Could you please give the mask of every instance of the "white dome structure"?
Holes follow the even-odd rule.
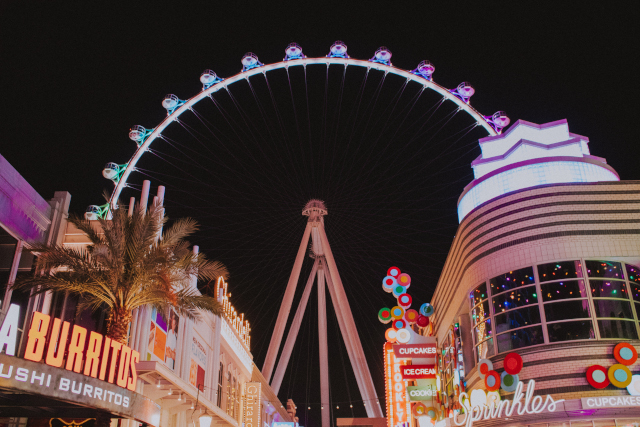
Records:
[[[606,181],[620,181],[619,177],[615,170],[607,164],[605,159],[590,155],[587,137],[570,133],[566,119],[540,125],[520,120],[506,132],[500,135],[487,137],[479,140],[482,153],[472,164],[474,179],[464,190],[458,201],[458,215],[460,223],[473,210],[488,201],[515,191],[548,184],[575,183],[588,183]]]

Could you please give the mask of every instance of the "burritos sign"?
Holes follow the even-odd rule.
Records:
[[[132,391],[136,390],[137,373],[135,365],[139,360],[140,356],[138,352],[123,344],[95,332],[88,333],[87,329],[77,325],[71,326],[70,322],[64,321],[39,312],[34,312],[30,328],[28,331],[24,359],[35,362],[44,361],[49,366],[60,368],[111,383]],[[19,305],[12,304],[0,330],[0,352],[6,349],[5,353],[9,356],[15,356],[19,315]]]

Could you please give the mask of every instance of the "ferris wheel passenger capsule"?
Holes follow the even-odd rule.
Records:
[[[99,219],[100,211],[101,211],[100,206],[96,205],[89,205],[86,209],[86,210],[84,214],[84,218],[87,220],[97,220]]]
[[[456,89],[449,91],[457,96],[465,102],[468,103],[471,96],[475,93],[475,89],[467,82],[461,82]]]
[[[247,71],[254,68],[259,67],[264,65],[259,61],[257,56],[253,53],[249,52],[244,55],[241,61],[243,65],[243,72]]]
[[[391,65],[390,60],[392,55],[391,51],[387,48],[383,46],[379,48],[376,52],[374,56],[370,61],[373,62],[381,63],[387,65]]]
[[[431,63],[430,62],[425,60],[426,61],[421,61],[416,69],[412,71],[412,73],[420,76],[423,77],[428,80],[432,80],[432,74],[433,74],[435,70],[435,66]]]
[[[223,80],[224,79],[219,78],[215,72],[213,70],[207,69],[201,75],[200,80],[203,85],[203,90],[204,90],[210,87],[214,84],[219,82]]]
[[[102,173],[105,178],[108,179],[112,179],[116,177],[118,173],[119,169],[119,165],[113,162],[108,162],[105,166]]]
[[[349,57],[347,54],[347,46],[344,42],[340,41],[337,41],[331,46],[329,55],[326,56],[329,57],[335,57],[348,59]]]
[[[302,48],[296,43],[292,43],[285,49],[286,56],[283,61],[288,61],[290,60],[306,58],[306,57],[302,52]]]
[[[175,95],[173,94],[169,94],[163,99],[162,104],[163,107],[168,110],[172,110],[176,108],[177,107],[179,102],[179,98]]]
[[[144,139],[147,134],[147,129],[142,126],[138,125],[131,127],[129,134],[129,138],[133,141],[137,143],[141,143]]]
[[[498,131],[509,125],[510,121],[509,117],[508,117],[504,111],[499,111],[495,113],[491,116],[491,121],[494,125],[497,131]]]

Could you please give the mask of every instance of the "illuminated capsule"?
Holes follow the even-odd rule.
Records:
[[[500,128],[503,128],[509,125],[510,121],[509,117],[508,117],[504,111],[498,111],[492,115],[492,120],[495,125]]]
[[[396,306],[391,309],[391,317],[394,319],[400,319],[404,317],[405,311],[402,307]]]
[[[347,46],[344,42],[340,41],[337,41],[331,46],[330,51],[330,57],[338,57],[347,58]]]
[[[303,58],[302,49],[297,43],[291,43],[285,50],[286,55],[285,60],[289,60]]]
[[[472,87],[470,83],[466,82],[463,82],[458,85],[457,90],[458,94],[463,97],[465,98],[469,98],[475,93],[475,89]]]
[[[405,293],[406,293],[406,287],[399,285],[395,285],[392,291],[394,297],[398,298],[401,295]]]
[[[392,277],[397,278],[401,273],[400,269],[396,267],[390,267],[387,272],[387,275]]]
[[[430,317],[434,313],[434,309],[432,305],[428,303],[424,303],[420,308],[420,314],[426,317]]]
[[[392,55],[391,51],[387,48],[383,46],[378,49],[375,54],[375,60],[376,60],[383,63],[388,64],[390,60]]]
[[[108,162],[105,166],[102,173],[104,178],[108,179],[112,179],[117,176],[119,168],[118,164],[112,162]]]
[[[162,105],[167,111],[175,109],[178,105],[179,101],[179,99],[176,95],[172,94],[168,94],[170,95],[166,95],[162,102]]]
[[[213,71],[209,69],[207,70],[206,70],[201,74],[200,79],[201,83],[206,86],[210,85],[218,80],[218,78],[217,74]]]
[[[144,126],[137,125],[131,128],[129,133],[129,137],[132,141],[137,142],[141,142],[144,138],[147,132],[146,128],[142,127]]]
[[[392,320],[391,311],[390,309],[385,307],[380,310],[378,314],[379,321],[384,324],[388,323]]]
[[[245,70],[253,68],[259,65],[258,57],[254,53],[248,52],[243,57],[241,61]]]
[[[416,323],[419,316],[418,312],[413,309],[409,309],[405,311],[405,315],[404,318],[407,322],[408,324],[412,324]]]
[[[430,322],[428,318],[428,317],[422,315],[418,315],[418,317],[416,321],[417,326],[423,328],[428,326]]]
[[[435,66],[429,61],[424,60],[426,61],[421,61],[417,68],[417,71],[421,74],[426,77],[431,77],[435,70]]]
[[[411,283],[411,276],[405,273],[401,273],[397,278],[399,284],[406,287],[408,289]]]
[[[391,276],[386,276],[383,280],[383,289],[384,291],[389,293],[393,291],[394,287],[398,285],[396,278]]]
[[[407,309],[411,306],[412,300],[411,296],[410,295],[405,293],[406,294],[402,294],[397,298],[398,304],[399,306],[405,309]]]
[[[394,319],[392,323],[392,327],[397,330],[399,330],[405,328],[407,325],[406,321],[403,319]]]
[[[100,211],[100,206],[96,205],[89,205],[86,209],[85,213],[84,214],[84,218],[87,220],[97,220],[99,219]]]

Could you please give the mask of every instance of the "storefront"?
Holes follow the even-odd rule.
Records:
[[[460,222],[432,301],[439,349],[440,426],[639,426],[640,420],[640,365],[633,356],[640,347],[640,181],[621,181],[604,159],[590,155],[586,137],[569,133],[566,120],[540,125],[519,121],[503,135],[480,140],[482,154],[472,165],[475,177],[458,201]],[[464,402],[484,408],[510,400],[514,409],[493,415],[477,409],[465,420]],[[532,403],[547,402],[547,396],[557,404],[532,408]]]
[[[256,381],[256,370],[250,350],[250,327],[244,316],[237,313],[229,301],[226,283],[220,278],[214,291],[225,308],[224,316],[205,315],[198,323],[181,317],[173,311],[160,313],[147,307],[134,311],[127,346],[113,347],[102,334],[105,323],[104,311],[76,313],[77,298],[67,294],[47,294],[35,296],[12,291],[10,286],[20,274],[33,274],[34,256],[27,250],[35,243],[52,243],[78,248],[88,246],[89,238],[65,220],[69,213],[70,193],[58,192],[49,202],[43,199],[4,158],[0,156],[0,367],[0,427],[35,427],[92,426],[97,413],[109,414],[120,427],[136,427],[143,425],[174,427],[208,427],[212,424],[237,427],[245,422],[244,406],[247,384]],[[265,382],[260,399],[261,427],[269,427],[273,421],[291,421],[291,417]],[[148,201],[148,193],[141,197]],[[165,189],[159,188],[159,197]]]

